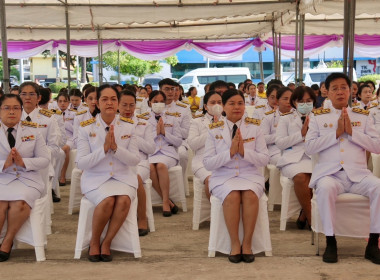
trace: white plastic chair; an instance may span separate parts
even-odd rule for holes
[[[335,236],[340,236],[360,238],[368,238],[370,226],[370,206],[369,199],[361,195],[349,193],[344,193],[339,195],[336,201],[336,216],[334,232]],[[312,213],[311,211],[312,219],[312,223],[311,225],[313,233],[316,233],[317,255],[319,255],[319,242],[318,233],[324,233],[321,219],[319,213],[318,205],[316,199],[316,194],[315,191],[311,201]],[[312,234],[312,244],[314,244],[314,237]]]
[[[72,215],[74,208],[79,208],[82,196],[81,189],[80,185],[81,181],[82,170],[79,169],[75,167],[72,171],[71,176],[71,180],[70,191],[68,209],[68,215]]]
[[[267,167],[269,171],[269,183],[268,204],[268,211],[273,211],[274,209],[274,205],[281,205],[281,201],[282,197],[281,192],[282,194],[282,189],[280,181],[280,171],[275,165],[269,164]]]
[[[187,171],[189,163],[190,158],[189,157],[189,150],[187,150],[187,162],[181,161],[181,156],[180,159],[179,164],[182,168],[183,181],[183,185],[185,194],[186,197],[190,196],[190,193],[188,180]]]
[[[141,258],[141,251],[139,239],[137,220],[137,199],[134,199],[131,204],[128,215],[124,223],[116,235],[111,244],[111,250],[133,253],[135,258]],[[81,201],[80,212],[79,217],[74,259],[80,259],[82,251],[89,247],[92,231],[92,219],[95,206],[90,201],[83,197]],[[102,241],[105,236],[109,224],[107,224],[102,234],[101,239]]]
[[[187,204],[184,190],[183,181],[182,166],[181,168],[180,164],[169,169],[169,182],[170,180],[169,196],[175,203],[179,202],[181,203],[183,212],[187,212]],[[161,198],[155,190],[153,187],[151,193],[152,205],[162,204],[162,200]]]
[[[285,231],[286,229],[287,220],[292,217],[299,214],[300,210],[301,210],[301,206],[296,196],[294,189],[294,184],[292,180],[288,178],[281,175],[280,177],[280,181],[282,188],[282,196],[281,209],[280,226],[280,230]]]
[[[378,154],[372,154],[374,153],[371,154],[372,160],[373,169],[373,173],[376,177],[380,178],[380,155]]]
[[[206,196],[203,183],[200,179],[195,176],[194,175],[193,180],[194,197],[193,204],[193,225],[192,229],[195,230],[199,230],[199,224],[205,221],[210,220],[211,206],[210,202],[209,201]]]
[[[224,254],[229,254],[231,250],[230,239],[226,224],[225,223],[222,202],[217,198],[211,195],[211,216],[210,233],[208,251],[208,257],[215,257],[216,250]],[[253,255],[264,251],[266,256],[272,256],[272,250],[269,227],[269,221],[267,207],[267,198],[265,194],[263,194],[259,201],[259,211],[255,228],[252,240],[252,249]],[[240,219],[239,230],[239,236],[241,242],[243,238],[243,228],[242,219]]]
[[[46,228],[45,228],[47,208],[49,209],[49,195],[45,195],[41,198],[36,200],[34,206],[31,211],[29,218],[27,220],[22,226],[18,232],[15,237],[13,248],[17,249],[19,242],[27,243],[35,248],[36,261],[46,261],[45,252],[45,246],[47,245],[47,241]],[[0,241],[1,243],[6,233],[7,225],[7,221],[5,221],[2,231],[0,235]]]
[[[70,156],[69,165],[67,166],[66,175],[66,180],[70,180],[71,178],[71,173],[76,166],[76,162],[77,154],[77,149],[72,149],[74,150],[70,150]]]
[[[152,183],[151,179],[147,179],[144,183],[143,185],[145,190],[146,196],[146,213],[148,221],[149,230],[150,232],[154,232],[155,230],[155,226],[153,213],[151,195]]]

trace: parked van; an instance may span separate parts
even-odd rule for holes
[[[226,82],[230,82],[234,83],[237,87],[240,82],[243,82],[247,79],[251,79],[249,68],[245,67],[233,67],[229,68],[199,68],[191,71],[187,73],[179,79],[179,83],[183,86],[185,92],[187,92],[190,87],[197,87],[198,96],[202,96],[205,94],[204,89],[204,85],[208,84],[218,80],[222,80]]]

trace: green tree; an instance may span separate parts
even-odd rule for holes
[[[139,59],[135,57],[124,52],[120,52],[120,73],[126,75],[134,75],[140,79],[146,75],[155,73],[159,72],[162,68],[159,61],[147,61]],[[117,71],[118,69],[118,52],[108,52],[103,55],[103,61],[104,65],[107,69]],[[178,60],[176,56],[172,56],[165,59],[167,63],[173,66],[177,64]]]
[[[19,72],[14,66],[18,64],[18,60],[14,59],[11,59],[9,60],[10,64],[10,76],[16,76],[20,81],[20,74]],[[3,60],[1,56],[0,58],[0,80],[4,79],[3,78]]]
[[[343,61],[337,60],[335,61],[333,60],[329,62],[326,62],[327,67],[330,68],[343,68]]]

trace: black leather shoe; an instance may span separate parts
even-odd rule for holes
[[[59,181],[59,186],[66,186],[66,182],[63,182],[63,183]]]
[[[179,210],[178,206],[171,200],[170,200],[173,204],[175,206],[171,207],[171,213],[173,214],[177,214]]]
[[[102,254],[100,256],[100,260],[103,262],[111,262],[113,259],[112,255],[108,255]]]
[[[256,257],[252,254],[242,254],[242,261],[246,263],[250,263],[254,262],[255,258]]]
[[[144,236],[148,235],[149,231],[148,229],[138,229],[139,235],[140,236]]]
[[[301,221],[300,218],[303,212],[303,210],[301,210],[298,218],[296,222],[296,224],[298,229],[304,229],[306,225],[307,222],[305,218],[305,221]]]
[[[228,256],[228,260],[233,263],[240,263],[242,260],[242,254],[238,254],[234,255],[230,255]]]
[[[91,262],[100,262],[100,254],[95,255],[91,255],[89,254],[90,252],[90,248],[89,246],[88,254],[88,260]]]
[[[170,211],[163,211],[163,213],[162,213],[164,217],[171,217],[172,216],[172,212]]]
[[[0,251],[0,262],[4,262],[8,260],[10,256],[13,245],[13,244],[12,242],[11,248],[9,252]]]
[[[57,203],[61,201],[61,197],[60,199],[56,194],[54,190],[52,190],[52,199],[54,203]]]
[[[380,250],[378,246],[378,244],[373,245],[368,244],[366,248],[365,254],[365,258],[371,261],[376,264],[380,264]]]
[[[336,241],[334,238],[333,240],[327,241],[327,245],[325,251],[323,255],[323,262],[330,263],[335,263],[338,261],[337,252],[337,246]]]

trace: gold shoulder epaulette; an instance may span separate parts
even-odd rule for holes
[[[148,112],[146,112],[144,113],[139,115],[145,116],[151,114]]]
[[[120,117],[120,121],[121,120],[125,122],[127,122],[132,124],[135,122],[130,118]]]
[[[367,110],[362,109],[358,108],[352,108],[352,110],[353,112],[365,115],[369,115],[369,111]]]
[[[88,107],[88,104],[84,103],[82,103],[81,106],[86,107]]]
[[[70,108],[69,111],[77,112],[77,109]]]
[[[252,118],[246,117],[245,119],[245,123],[250,124],[258,125],[259,126],[261,122],[261,120],[259,119]]]
[[[143,98],[136,98],[136,101],[141,102],[143,101]]]
[[[188,101],[184,100],[180,101],[185,104],[190,105],[190,103]]]
[[[167,111],[165,114],[168,115],[176,117],[181,117],[181,113],[177,112],[173,113]]]
[[[77,116],[80,115],[84,114],[88,111],[86,110],[81,111],[76,113]]]
[[[140,121],[136,124],[139,125],[146,125],[148,123],[144,122],[140,122]]]
[[[219,122],[209,124],[209,128],[212,129],[220,127],[224,125],[224,121],[217,121]]]
[[[57,109],[51,109],[52,112],[57,115],[62,115],[62,111],[61,111]]]
[[[176,105],[184,108],[188,108],[187,107],[186,105],[179,102],[176,102]]]
[[[313,112],[315,116],[316,115],[320,115],[329,113],[332,111],[329,109],[318,109]]]
[[[204,114],[199,114],[201,115],[196,115],[192,117],[194,118],[199,118],[204,116]]]
[[[352,107],[355,107],[360,105],[360,103],[358,102],[354,103],[352,103]]]
[[[40,108],[39,113],[45,116],[50,118],[54,113],[52,111],[45,109],[41,109]]]
[[[149,120],[149,117],[145,115],[141,114],[137,115],[136,117],[140,119]]]
[[[38,127],[38,123],[31,122],[27,121],[23,121],[20,123],[24,126],[26,126],[36,128]]]
[[[274,113],[276,110],[272,110],[264,113],[266,114],[264,115],[269,115]]]
[[[370,104],[373,106],[371,107],[375,107],[379,105],[378,103],[374,102]]]
[[[82,127],[84,127],[96,122],[96,119],[94,118],[92,118],[81,122],[80,125]]]
[[[290,111],[286,113],[281,113],[280,116],[285,116],[293,113],[293,111]]]
[[[254,107],[257,109],[262,108],[266,106],[264,105],[259,105]]]

